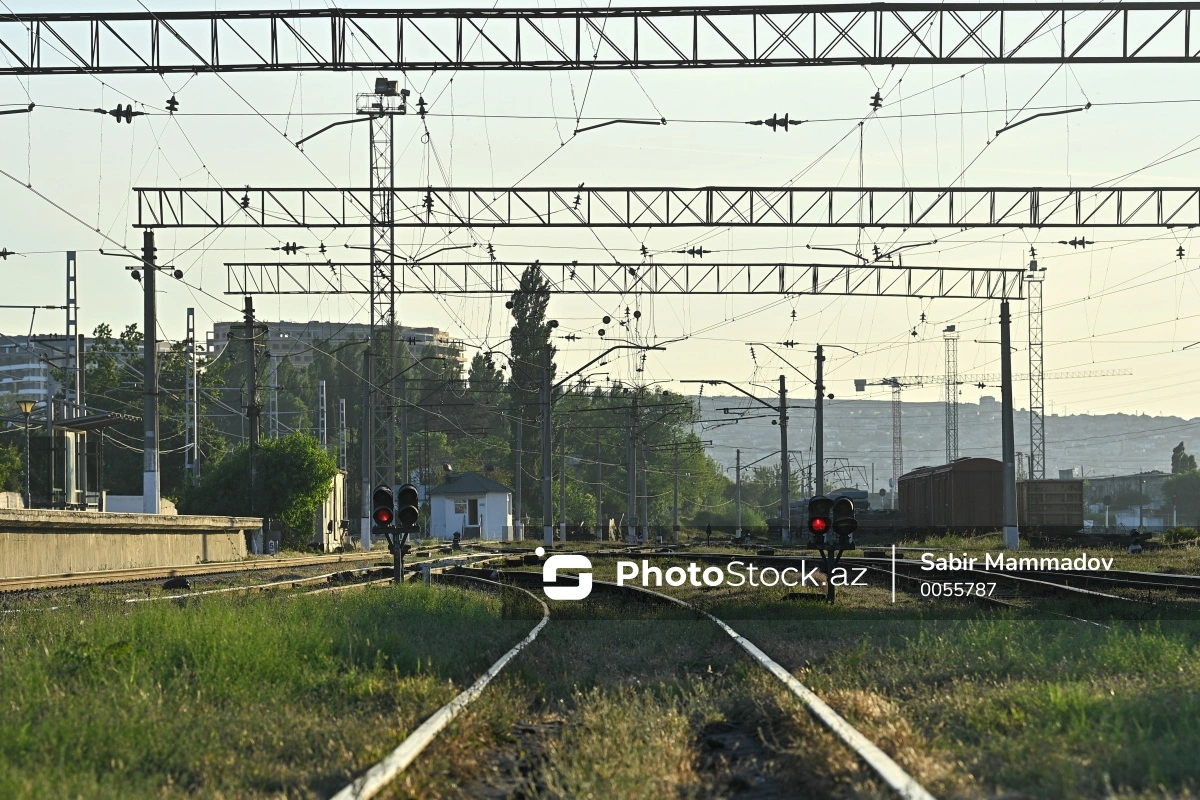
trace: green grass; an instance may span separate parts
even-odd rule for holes
[[[532,619],[503,619],[500,599],[456,589],[407,586],[401,591],[388,587],[313,597],[208,598],[187,604],[157,603],[132,607],[88,606],[78,609],[5,615],[0,626],[0,797],[126,798],[193,795],[207,797],[325,797],[397,744],[420,721],[472,680],[531,627]]]

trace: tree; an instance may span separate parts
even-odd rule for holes
[[[0,491],[23,491],[23,460],[21,450],[13,443],[0,445]]]
[[[257,456],[257,484],[251,489],[248,446],[240,446],[213,468],[203,472],[199,486],[185,490],[179,506],[181,513],[192,514],[269,517],[281,521],[286,527],[284,543],[293,546],[304,543],[311,534],[315,513],[331,492],[331,481],[337,470],[336,459],[323,449],[314,437],[298,433],[274,439],[261,440]]]
[[[1181,441],[1172,451],[1171,466],[1172,475],[1197,470],[1197,464],[1195,456],[1186,453],[1184,442]]]
[[[1164,480],[1164,494],[1175,507],[1177,512],[1181,518],[1195,520],[1198,527],[1200,527],[1200,472],[1194,468],[1185,472],[1180,472],[1169,477]]]
[[[531,476],[535,473],[529,468],[539,460],[528,455],[540,453],[541,434],[534,422],[538,416],[537,409],[543,377],[543,351],[550,346],[550,380],[554,381],[555,367],[553,360],[555,349],[550,343],[551,327],[545,318],[550,296],[549,283],[537,264],[532,264],[523,271],[518,289],[510,297],[511,312],[515,322],[510,332],[510,351],[512,367],[510,382],[510,396],[515,412],[514,424],[522,427],[523,473]],[[525,480],[523,484],[522,510],[527,513],[541,508],[541,494],[537,480]]]

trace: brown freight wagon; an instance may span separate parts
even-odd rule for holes
[[[1084,508],[1082,479],[1046,479],[1017,482],[1018,519],[1022,531],[1036,530],[1045,533],[1058,534],[1079,532],[1083,527]]]
[[[982,532],[1002,529],[1003,466],[1000,461],[984,458],[963,458],[946,465],[920,468],[901,476],[899,480],[899,505],[907,528],[929,531]]]

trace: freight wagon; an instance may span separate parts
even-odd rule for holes
[[[898,490],[899,506],[906,528],[930,532],[988,532],[1001,529],[1003,525],[1002,501],[1003,497],[1003,466],[1000,461],[986,458],[961,458],[949,464],[918,468],[900,477]]]
[[[940,532],[982,532],[1000,530],[1003,526],[1003,465],[1000,461],[984,458],[963,458],[946,465],[920,468],[901,476],[899,484],[899,506],[905,528],[911,531]],[[1078,479],[1022,481],[1017,483],[1018,524],[1022,532],[1053,534],[1075,533],[1083,528],[1083,481]]]
[[[1017,482],[1018,518],[1021,532],[1038,532],[1048,534],[1067,534],[1079,532],[1083,528],[1084,508],[1082,479],[1037,480]]]

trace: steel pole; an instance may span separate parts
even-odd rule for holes
[[[523,409],[523,404],[518,404],[516,421],[515,440],[514,489],[512,535],[514,540],[523,540],[522,521],[523,505],[522,501],[523,483],[523,432],[524,428]]]
[[[791,539],[790,528],[790,462],[788,451],[787,422],[787,398],[786,379],[784,375],[779,375],[779,418],[781,457],[781,537],[783,543],[789,543]]]
[[[677,543],[679,540],[680,527],[679,514],[679,475],[680,471],[679,452],[679,443],[677,439],[674,443],[674,480],[673,503],[673,541]]]
[[[735,538],[740,542],[742,538],[741,496],[741,458],[740,449],[736,450],[735,483],[735,516],[736,534]]]
[[[606,540],[603,518],[602,495],[603,481],[602,474],[601,442],[599,436],[596,439],[596,515],[597,513],[596,538],[597,542]]]
[[[31,501],[30,460],[31,434],[30,436],[31,418],[30,413],[25,413],[25,462],[24,466],[25,478],[25,508],[28,509],[32,508]]]
[[[144,334],[143,345],[144,407],[143,514],[157,514],[161,512],[161,491],[159,463],[158,374],[156,338],[157,325],[156,280],[157,272],[155,238],[153,228],[143,231],[142,269],[144,297]]]
[[[823,376],[823,366],[825,358],[823,354],[823,346],[818,344],[816,350],[816,372],[815,413],[815,428],[814,435],[815,443],[814,468],[814,495],[823,495],[825,490],[824,481],[824,438],[823,419],[824,415],[823,404],[824,395]]]
[[[541,440],[542,466],[542,512],[544,539],[544,546],[549,550],[553,545],[552,448],[551,392],[550,364],[551,360],[550,345],[543,347],[542,362],[542,431]]]
[[[1012,368],[1011,361],[1009,302],[1003,301],[1001,305],[1000,323],[1001,331],[1002,416],[1003,498],[1003,518],[1005,547],[1009,549],[1017,549],[1019,545],[1016,495]]]
[[[371,378],[372,355],[370,343],[363,351],[363,384],[360,446],[361,480],[362,493],[361,502],[362,514],[361,519],[360,538],[363,550],[368,552],[371,548],[371,531],[372,461],[373,443],[372,439]]]
[[[566,426],[564,426],[560,434],[561,446],[560,493],[560,541],[565,545],[567,538],[567,527],[568,523],[567,512],[567,447]]]

